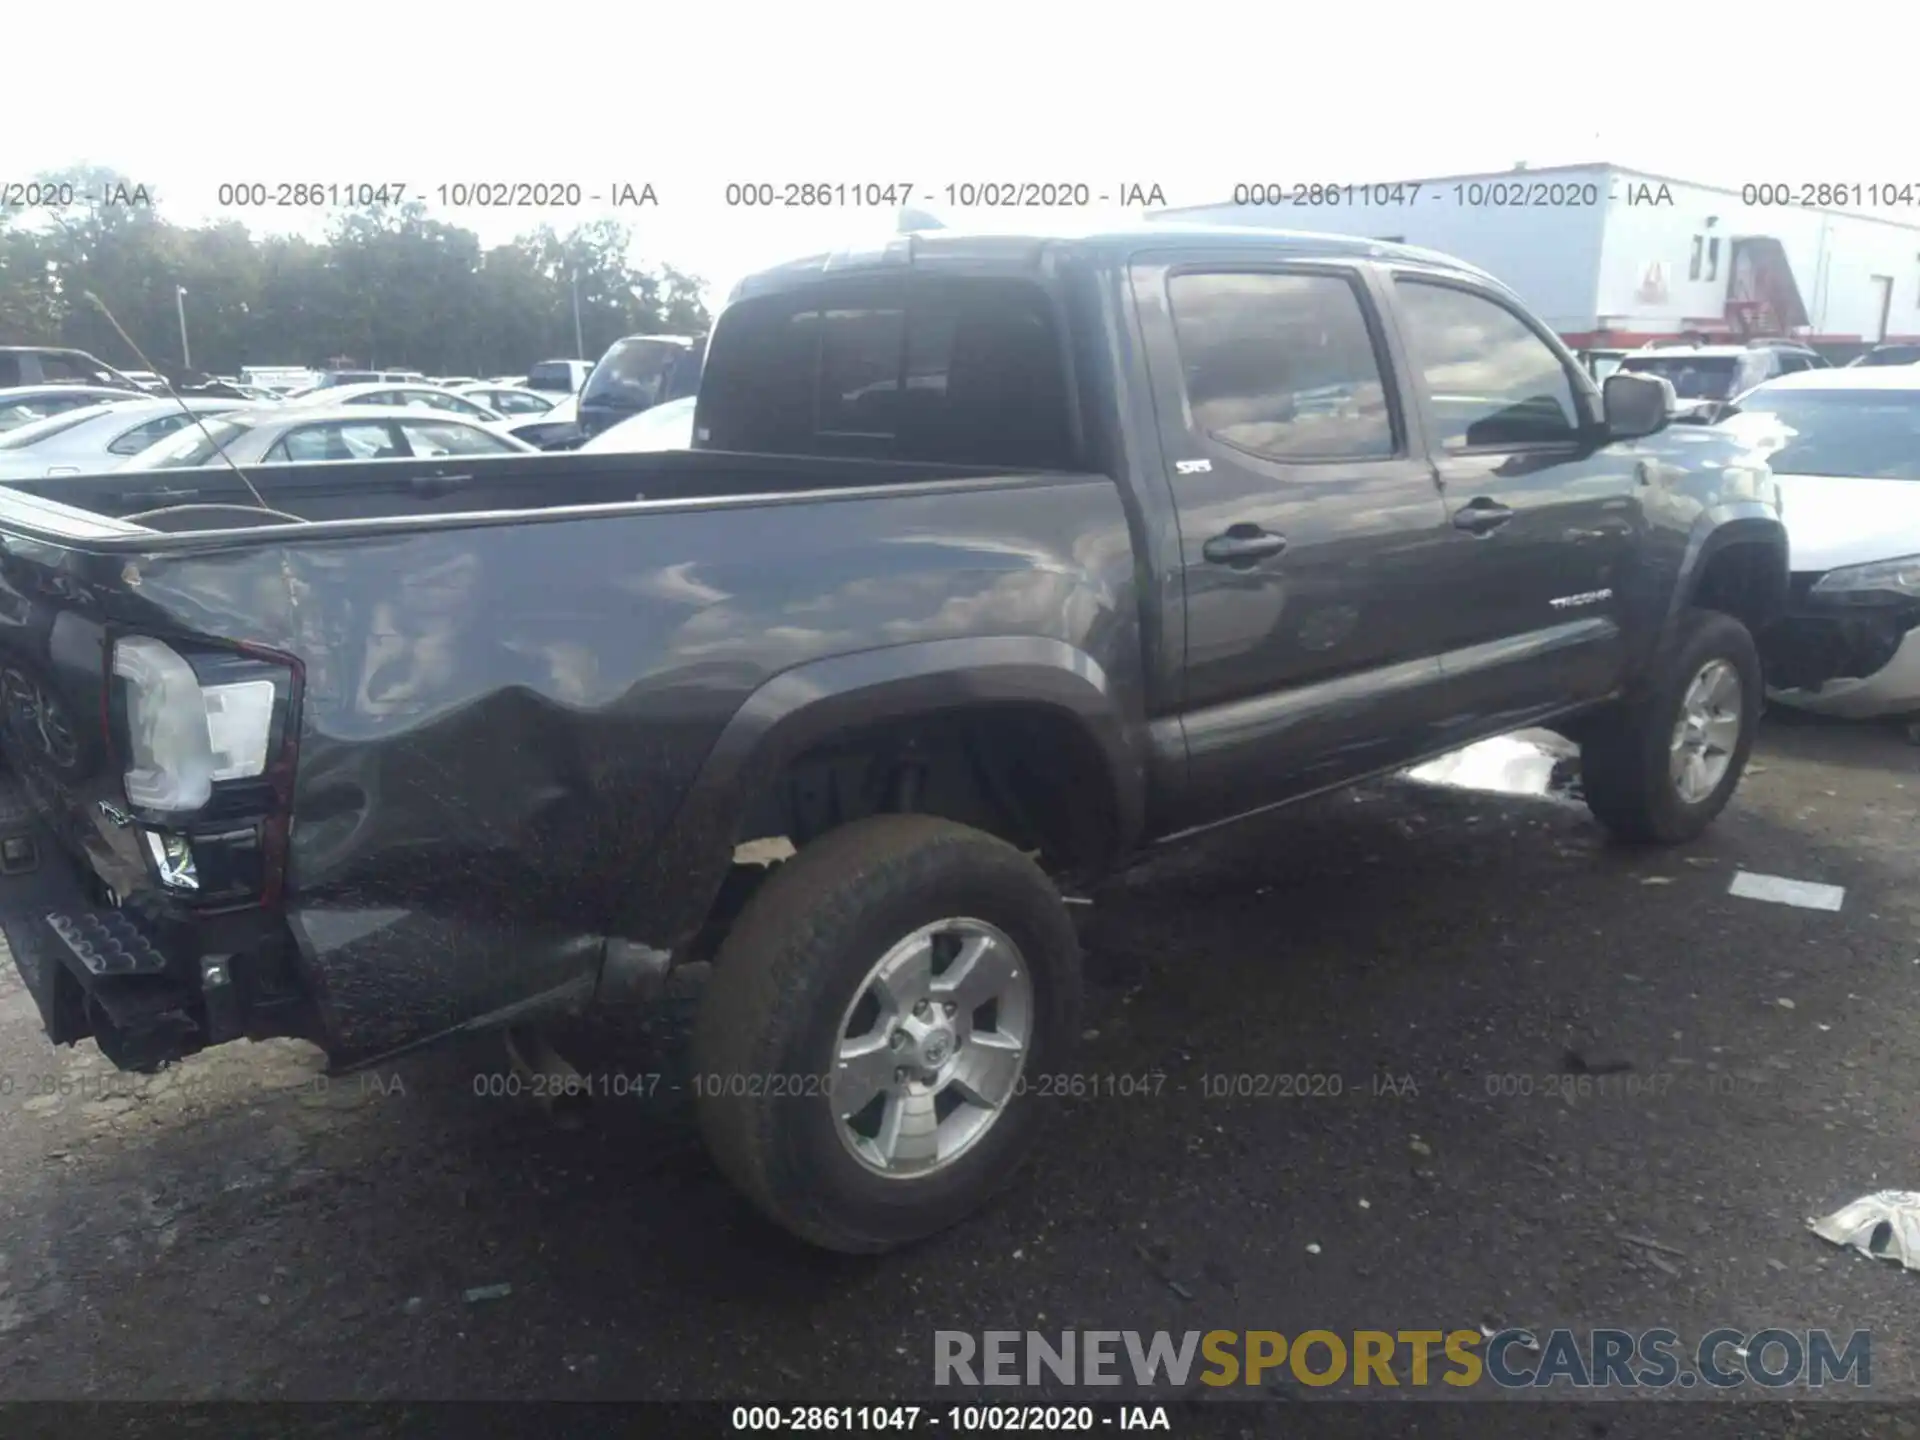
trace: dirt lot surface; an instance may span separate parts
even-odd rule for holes
[[[1920,1399],[1920,1275],[1836,1250],[1807,1233],[1805,1219],[1879,1187],[1920,1187],[1920,889],[1916,885],[1920,751],[1888,730],[1769,720],[1752,775],[1709,837],[1678,853],[1616,849],[1576,803],[1396,780],[1248,823],[1120,875],[1079,908],[1093,981],[1083,1053],[1035,1162],[1001,1202],[967,1225],[903,1254],[861,1261],[812,1252],[765,1227],[710,1168],[690,1124],[681,1029],[608,1020],[570,1040],[607,1093],[574,1131],[522,1100],[488,1095],[506,1068],[494,1042],[445,1049],[329,1084],[301,1044],[233,1045],[151,1078],[117,1074],[90,1046],[55,1053],[9,965],[0,990],[0,1399],[874,1398],[928,1393],[936,1329],[1452,1329],[1470,1325],[1671,1327],[1690,1343],[1714,1327],[1872,1329],[1872,1394]],[[1846,887],[1837,914],[1729,896],[1739,868]]]

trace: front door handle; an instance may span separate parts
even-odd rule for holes
[[[1491,533],[1513,518],[1514,512],[1509,508],[1487,497],[1477,497],[1453,514],[1454,527],[1479,535]]]
[[[1282,553],[1287,547],[1286,537],[1261,530],[1252,524],[1243,523],[1232,526],[1223,534],[1210,538],[1204,543],[1202,552],[1206,560],[1213,563],[1222,563],[1240,569],[1250,568],[1263,559]]]

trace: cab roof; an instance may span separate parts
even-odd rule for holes
[[[809,255],[759,272],[740,281],[729,301],[793,287],[835,275],[906,268],[951,273],[1019,274],[1043,271],[1054,256],[1065,256],[1102,264],[1122,264],[1136,256],[1167,248],[1195,249],[1254,258],[1392,260],[1509,289],[1488,272],[1435,250],[1357,236],[1232,225],[1149,222],[1132,227],[1069,229],[1053,232],[1009,232],[930,229],[883,236],[863,245]]]

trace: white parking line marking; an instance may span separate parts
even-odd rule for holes
[[[1841,908],[1845,893],[1844,887],[1749,872],[1741,870],[1736,872],[1728,891],[1729,895],[1807,908],[1838,912]]]

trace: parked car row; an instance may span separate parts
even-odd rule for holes
[[[88,403],[49,414],[0,434],[0,481],[32,477],[88,474],[118,468],[167,436],[202,419],[240,408],[246,402],[223,398],[142,398],[106,403]]]
[[[577,447],[584,439],[580,397],[487,381],[466,381],[458,389],[432,382],[377,379],[365,383],[316,385],[283,398],[262,399],[258,389],[230,383],[231,394],[153,396],[137,390],[77,384],[43,385],[0,394],[0,480],[96,473],[117,468],[181,467],[219,462],[221,456],[242,464],[504,453]],[[596,450],[684,449],[691,444],[692,396],[677,395],[661,408],[650,397],[684,386],[691,341],[676,339],[661,347],[620,347],[595,415]],[[650,374],[635,362],[636,350],[649,356]],[[363,411],[405,412],[392,418]]]
[[[148,371],[122,372],[84,352],[54,347],[0,348],[0,389],[0,433],[27,430],[7,451],[0,476],[75,474],[74,463],[123,464],[139,453],[138,434],[155,440],[189,422],[189,409],[176,407],[177,423],[150,420],[151,429],[120,433],[105,417],[89,415],[85,426],[47,428],[36,423],[60,414],[145,397],[230,401],[203,413],[214,414],[250,405],[285,403],[310,406],[418,409],[459,416],[518,446],[563,450],[619,429],[622,423],[665,402],[687,399],[698,391],[705,337],[643,335],[623,337],[596,364],[577,359],[549,359],[532,366],[525,376],[428,376],[411,369],[308,371],[292,366],[244,368],[240,376],[199,375],[192,384]],[[680,421],[608,441],[616,449],[633,439],[643,448],[659,448],[665,438],[692,434],[690,405]],[[63,447],[42,447],[70,427],[72,431]]]

